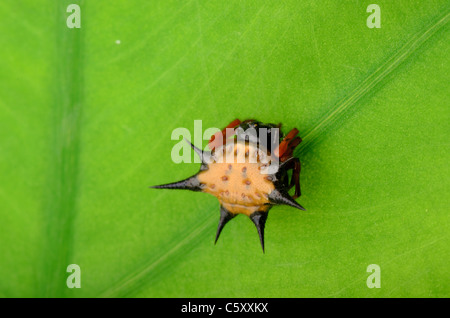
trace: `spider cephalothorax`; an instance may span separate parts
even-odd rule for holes
[[[245,214],[253,221],[257,228],[261,244],[264,252],[264,229],[268,214],[272,206],[284,204],[303,210],[305,209],[293,199],[300,197],[300,186],[299,182],[300,168],[300,162],[298,158],[293,157],[293,150],[301,142],[301,138],[297,136],[298,130],[294,128],[284,137],[280,130],[281,125],[266,124],[253,120],[246,120],[242,122],[236,119],[227,126],[224,130],[213,135],[208,145],[211,151],[203,151],[190,143],[191,146],[200,157],[202,161],[200,171],[193,176],[181,181],[152,187],[166,189],[185,189],[209,193],[217,197],[220,203],[220,219],[215,239],[216,243],[220,234],[227,222],[239,214]],[[294,196],[289,196],[288,191],[295,186]],[[289,182],[288,170],[292,170],[292,175]]]

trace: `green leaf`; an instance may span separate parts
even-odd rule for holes
[[[0,125],[0,219],[0,297],[449,297],[449,157],[449,29],[450,9],[448,1],[377,1],[381,11],[381,28],[367,28],[369,2],[331,1],[95,1],[5,0],[0,3]],[[304,212],[287,207],[273,207],[266,225],[266,253],[262,254],[255,228],[249,219],[239,216],[227,224],[216,246],[214,240],[219,214],[218,200],[203,193],[151,189],[147,186],[181,180],[198,171],[199,164],[173,163],[170,150],[178,141],[170,139],[173,129],[184,126],[194,134],[194,120],[202,120],[203,129],[210,127],[222,128],[235,118],[281,123],[286,131],[297,126],[304,141],[296,153],[302,163],[300,203],[308,210]],[[81,29],[67,28],[66,21],[69,3],[81,5]],[[81,269],[81,288],[69,289],[66,284],[68,264],[78,264]],[[367,288],[368,265],[380,265],[381,288]]]

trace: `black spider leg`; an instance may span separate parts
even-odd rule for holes
[[[292,188],[295,184],[295,192],[293,198],[295,199],[301,196],[300,181],[301,164],[299,159],[297,158],[296,157],[293,161],[293,165],[294,165],[291,179],[290,188]]]
[[[288,170],[292,170],[292,173],[291,180],[288,186],[288,180],[285,181],[285,185],[288,190],[295,186],[295,192],[292,198],[295,199],[301,196],[300,181],[301,164],[299,159],[294,157],[292,157],[285,163],[284,167],[287,173]]]

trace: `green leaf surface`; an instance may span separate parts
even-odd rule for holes
[[[449,1],[377,1],[381,9],[381,28],[366,27],[368,1],[151,1],[1,0],[0,5],[0,205],[0,297],[449,297],[449,142],[449,31],[450,9]],[[298,211],[288,207],[273,207],[266,225],[266,254],[262,253],[254,225],[242,215],[228,224],[216,246],[213,244],[220,210],[217,198],[201,193],[151,189],[147,186],[184,179],[199,170],[199,164],[173,163],[170,150],[179,141],[170,139],[173,129],[184,126],[194,134],[194,120],[202,120],[203,128],[222,128],[235,118],[281,123],[286,131],[297,126],[304,141],[296,153],[302,163],[300,202],[308,211]],[[66,7],[73,2],[81,6],[81,29],[68,29]],[[78,264],[81,269],[81,288],[69,289],[66,285],[68,264]],[[379,264],[381,271],[381,288],[366,287],[369,264]]]

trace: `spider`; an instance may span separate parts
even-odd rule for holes
[[[263,253],[265,251],[264,242],[264,230],[269,210],[275,205],[287,205],[302,210],[306,210],[294,200],[301,195],[299,178],[301,169],[300,160],[292,155],[294,150],[303,140],[297,136],[299,132],[295,127],[285,137],[280,130],[281,124],[267,124],[251,119],[242,121],[235,119],[222,130],[213,135],[208,144],[211,151],[203,151],[188,141],[193,150],[200,156],[202,162],[199,172],[188,178],[177,182],[150,187],[161,189],[184,189],[209,193],[218,198],[220,205],[220,218],[215,239],[216,243],[225,225],[238,214],[245,214],[252,220],[257,229]],[[292,187],[296,188],[292,197],[287,193]],[[292,169],[290,181],[288,173]]]

